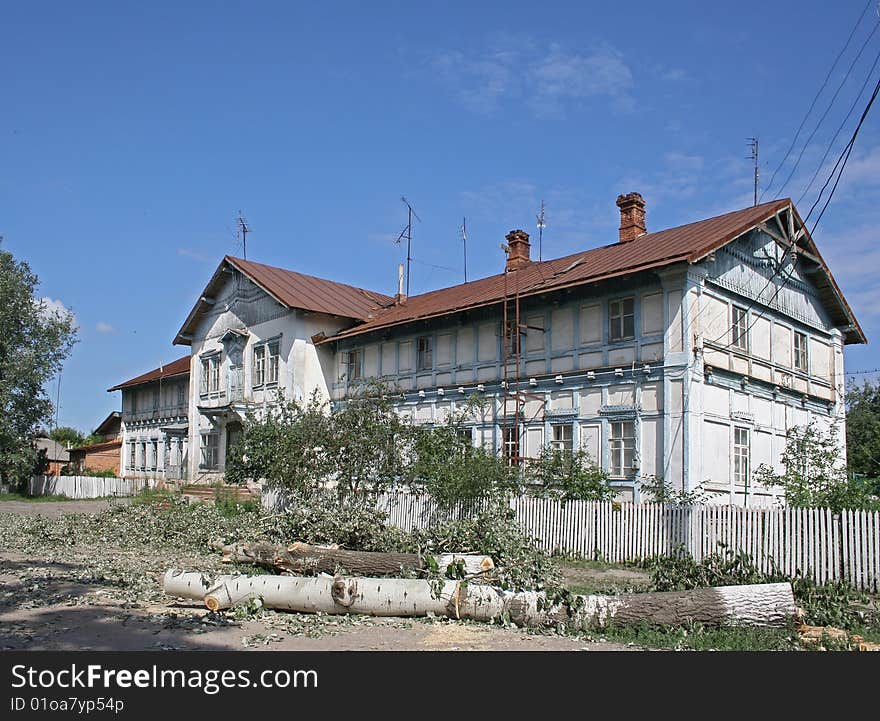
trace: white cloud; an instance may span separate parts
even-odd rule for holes
[[[609,45],[601,45],[585,53],[570,52],[557,43],[542,50],[535,41],[518,39],[513,50],[498,45],[514,43],[508,38],[501,42],[479,53],[469,54],[459,51],[440,53],[429,62],[432,69],[462,104],[473,112],[488,114],[500,109],[505,102],[515,101],[524,103],[536,116],[562,115],[570,105],[597,99],[609,100],[613,109],[625,112],[635,107],[632,95],[633,75],[621,53]]]
[[[74,327],[78,327],[78,323],[75,315],[72,310],[66,307],[62,301],[46,297],[42,297],[37,302],[40,307],[41,311],[45,317],[64,317],[69,315],[73,322]]]
[[[115,332],[115,328],[110,324],[102,321],[96,324],[96,330],[101,333],[106,334]]]
[[[206,263],[210,262],[215,259],[187,248],[178,248],[177,253],[179,256]]]

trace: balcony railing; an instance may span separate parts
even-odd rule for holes
[[[172,418],[186,416],[188,412],[187,405],[176,405],[138,410],[133,412],[123,410],[123,418],[124,422],[155,420],[166,418]]]

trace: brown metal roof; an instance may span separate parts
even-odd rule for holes
[[[384,307],[393,303],[393,298],[376,292],[345,284],[226,255],[208,285],[175,338],[174,344],[186,344],[198,318],[204,308],[204,298],[212,296],[221,281],[223,268],[234,267],[281,304],[287,307],[328,314],[357,321],[369,320]]]
[[[286,306],[344,317],[366,320],[379,309],[393,303],[393,298],[382,294],[345,284],[242,259],[226,256],[225,260],[235,267]]]
[[[410,297],[403,304],[387,308],[368,321],[320,342],[334,341],[409,322],[436,317],[459,311],[498,303],[507,295],[518,291],[521,297],[598,281],[681,262],[695,263],[792,204],[790,199],[782,199],[674,228],[647,234],[626,243],[619,242],[554,260],[530,263],[513,273],[498,275]],[[840,300],[851,318],[851,313],[840,295]],[[859,337],[863,337],[856,323]]]
[[[108,389],[108,392],[131,387],[167,378],[177,377],[188,375],[190,371],[190,367],[191,355],[188,354],[176,360],[129,380],[112,387]]]

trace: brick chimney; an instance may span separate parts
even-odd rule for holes
[[[505,270],[509,271],[518,269],[530,263],[530,245],[528,233],[520,229],[510,231],[506,236],[507,244],[507,257]]]
[[[619,239],[621,243],[631,241],[646,234],[645,209],[645,202],[642,196],[636,192],[632,192],[625,195],[619,195],[616,202],[620,210],[621,219],[619,233]]]

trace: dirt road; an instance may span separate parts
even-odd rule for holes
[[[94,559],[95,549],[71,547],[65,550],[26,555],[11,549],[0,550],[0,649],[67,650],[83,649],[98,650],[225,650],[229,649],[288,650],[628,650],[624,646],[583,639],[455,621],[422,619],[382,619],[359,616],[329,616],[268,612],[257,618],[235,619],[232,614],[213,616],[199,605],[168,602],[156,592],[159,574],[168,565],[186,563],[187,558],[147,558],[154,601],[146,602],[125,596],[118,573],[129,554],[119,551],[106,572]],[[13,513],[56,517],[66,513],[93,513],[104,509],[109,501],[33,502],[0,501],[0,514]]]

